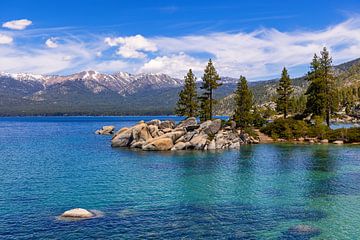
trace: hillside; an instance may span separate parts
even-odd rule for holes
[[[0,116],[29,115],[139,115],[172,114],[180,91],[182,87],[183,81],[164,74],[133,74],[125,73],[105,74],[92,71],[86,71],[66,76],[50,75],[18,74],[0,73]],[[225,77],[221,79],[223,84],[215,93],[215,98],[220,100],[216,107],[216,114],[228,114],[232,113],[233,99],[232,94],[236,87],[237,79]],[[360,84],[360,59],[352,61],[334,67],[339,80],[338,84],[342,86],[349,86],[355,84]],[[268,102],[275,94],[278,80],[274,79],[265,81],[253,82],[249,84],[254,93],[256,101],[260,103]],[[304,77],[292,80],[297,94],[304,91],[308,84]]]
[[[334,70],[336,77],[337,82],[336,83],[339,89],[344,87],[357,86],[360,84],[360,58],[335,66],[334,65]],[[250,82],[249,85],[254,94],[254,97],[257,104],[263,104],[270,101],[275,98],[278,79],[263,81],[255,82]],[[231,115],[233,111],[234,101],[234,96],[235,95],[231,94],[220,100],[216,106],[216,114],[221,115]],[[305,76],[298,78],[292,79],[292,83],[294,88],[294,93],[298,95],[305,92],[308,86],[308,82],[306,81]]]

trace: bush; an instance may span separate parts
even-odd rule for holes
[[[291,118],[287,118],[289,119],[277,119],[272,122],[267,124],[265,127],[261,128],[261,132],[262,132],[274,138],[279,138],[290,139],[302,137],[306,136],[308,131],[309,126],[304,121],[300,120],[295,120]]]
[[[314,118],[314,124],[310,126],[308,132],[308,136],[313,137],[319,138],[320,139],[324,139],[328,138],[329,131],[331,131],[331,130],[328,126],[324,124],[324,122],[323,118],[317,116],[317,117]]]
[[[330,141],[341,140],[348,143],[359,142],[360,142],[360,128],[351,128],[345,129],[347,128],[340,128],[342,129],[337,129],[329,131],[327,136]]]

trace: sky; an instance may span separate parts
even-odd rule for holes
[[[124,71],[131,73],[164,73],[174,77],[182,78],[190,67],[200,79],[209,57],[213,60],[216,68],[221,76],[236,77],[243,75],[250,81],[270,79],[279,77],[282,67],[288,67],[291,77],[301,76],[307,72],[313,55],[326,46],[333,57],[333,63],[337,64],[360,57],[360,0],[311,0],[263,0],[239,1],[185,0],[149,1],[94,0],[80,1],[57,0],[47,1],[43,0],[31,1],[5,0],[0,2],[0,71],[15,73],[24,72],[39,74],[60,74],[64,75],[85,70],[94,70],[107,73]]]

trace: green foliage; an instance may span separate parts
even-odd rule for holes
[[[313,137],[315,137],[321,139],[326,139],[328,134],[330,130],[330,128],[324,124],[324,120],[322,117],[318,116],[317,115],[314,119],[314,123],[308,130],[308,136]]]
[[[251,125],[253,121],[253,116],[251,111],[253,106],[253,95],[251,91],[248,86],[246,78],[242,76],[241,75],[235,93],[235,111],[233,117],[234,121],[236,122],[238,127],[242,128],[242,129]]]
[[[343,128],[339,128],[341,129],[337,129],[329,131],[328,136],[327,136],[330,141],[341,140],[342,140],[347,143],[349,143],[360,142],[360,128],[347,128],[349,129]]]
[[[213,113],[213,106],[215,103],[214,97],[213,99],[214,90],[221,86],[221,83],[219,83],[220,79],[221,79],[216,70],[213,64],[211,59],[210,58],[208,64],[206,67],[204,71],[204,76],[203,74],[201,89],[203,90],[202,94],[199,98],[200,102],[200,121],[204,121],[212,119]]]
[[[288,119],[277,119],[272,122],[267,124],[265,127],[261,128],[261,132],[262,132],[274,138],[292,139],[295,138],[302,137],[306,136],[306,135],[308,131],[308,124],[301,120],[295,120],[291,118],[286,118]]]
[[[293,96],[290,101],[290,108],[292,113],[295,114],[301,114],[305,111],[306,107],[306,103],[307,99],[306,100],[306,95],[302,94],[298,96]]]
[[[198,102],[196,88],[196,78],[193,73],[191,69],[190,68],[187,74],[184,78],[185,82],[184,87],[180,92],[179,94],[179,98],[175,112],[176,114],[181,116],[192,117],[197,116],[198,106]]]
[[[277,105],[277,111],[283,114],[285,119],[286,118],[289,112],[291,95],[294,91],[291,85],[291,81],[290,77],[286,68],[284,66],[282,73],[282,75],[279,82],[279,85],[276,91],[277,91],[277,97],[276,101]]]
[[[267,122],[265,118],[258,109],[259,108],[254,107],[254,109],[252,115],[252,125],[257,128],[260,128],[264,126]]]
[[[335,90],[334,83],[334,79],[332,67],[332,60],[325,46],[322,52],[321,50],[321,57],[318,57],[315,53],[313,60],[311,64],[311,71],[307,75],[307,79],[310,83],[306,93],[307,96],[306,113],[310,114],[310,113],[316,116],[321,116],[325,117],[328,127],[330,124],[330,113],[336,109],[336,101],[334,101],[334,95]]]

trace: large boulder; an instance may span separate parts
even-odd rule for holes
[[[333,144],[337,144],[340,145],[345,143],[341,140],[337,140],[333,142]]]
[[[161,123],[161,121],[157,119],[152,120],[145,123],[148,125],[153,125],[159,127]]]
[[[137,125],[132,128],[132,136],[134,141],[147,141],[152,139],[152,137],[149,131],[147,124],[143,123]]]
[[[190,117],[180,122],[177,126],[179,128],[186,128],[192,126],[197,126],[197,121],[195,117]]]
[[[95,217],[95,214],[90,211],[87,210],[82,208],[75,208],[64,212],[60,217],[63,218],[70,218],[83,219],[87,219]]]
[[[221,119],[216,119],[212,121],[206,123],[206,125],[204,125],[203,129],[204,133],[206,133],[208,135],[213,135],[217,133],[221,128]]]
[[[162,121],[159,126],[159,129],[164,129],[168,128],[173,129],[175,127],[175,123],[174,121],[166,120],[167,121]]]
[[[173,146],[173,142],[171,138],[157,138],[159,139],[155,139],[149,143],[148,143],[145,145],[143,145],[142,149],[146,151],[164,151],[171,150],[171,149],[174,145]]]
[[[199,135],[195,135],[190,141],[191,146],[192,145],[195,150],[203,150],[206,145],[208,141],[208,135],[204,134],[197,134]]]
[[[139,141],[133,141],[130,146],[130,148],[142,148],[142,147],[146,142],[141,140]]]
[[[158,126],[154,125],[148,125],[149,132],[153,138],[155,138],[159,136],[160,136]]]
[[[95,132],[96,134],[103,135],[110,135],[114,133],[115,127],[113,126],[103,126],[103,127]]]
[[[187,144],[183,142],[179,142],[175,144],[171,149],[173,151],[179,150],[183,150],[186,149]]]
[[[123,128],[115,134],[111,141],[111,146],[114,147],[128,147],[130,144],[132,140],[132,128]]]
[[[216,148],[216,143],[214,138],[213,141],[212,139],[208,145],[207,149],[210,150],[215,150]]]

